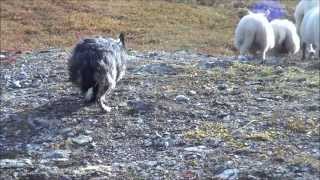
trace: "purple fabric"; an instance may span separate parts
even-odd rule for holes
[[[278,19],[283,17],[286,13],[284,6],[281,4],[279,0],[262,0],[260,1],[255,3],[251,5],[250,9],[252,12],[259,13],[257,12],[268,14],[267,17],[268,20],[271,21],[275,19]],[[267,12],[269,9],[269,15]]]

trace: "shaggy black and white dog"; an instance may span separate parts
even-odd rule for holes
[[[125,46],[124,34],[121,33],[118,40],[102,37],[88,38],[80,40],[76,45],[71,56],[69,60],[69,72],[70,80],[80,88],[85,97],[85,102],[92,102],[97,101],[102,109],[107,112],[111,111],[111,107],[106,105],[106,96],[115,88],[116,84],[125,74],[126,66],[127,52]]]

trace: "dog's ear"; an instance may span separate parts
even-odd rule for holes
[[[121,32],[119,36],[119,39],[122,44],[123,47],[126,48],[125,43],[125,36],[123,32]]]

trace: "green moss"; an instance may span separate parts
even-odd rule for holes
[[[306,154],[302,153],[304,154],[299,154],[294,156],[290,159],[289,163],[293,165],[302,165],[311,167],[318,172],[320,171],[320,160],[308,154]]]
[[[292,117],[287,120],[286,129],[293,133],[306,133],[310,134],[319,135],[319,129],[318,129],[320,125],[317,120],[316,118],[312,119],[304,120],[306,119],[300,118]]]
[[[226,128],[224,126],[222,123],[218,123],[206,122],[196,129],[195,130],[191,130],[183,134],[186,139],[192,140],[196,140],[200,141],[204,139],[205,138],[216,138],[221,139],[228,143],[230,145],[234,147],[240,148],[245,147],[244,143],[236,139],[232,136],[230,131]]]
[[[228,130],[220,123],[206,123],[202,125],[197,129],[193,130],[192,130],[185,133],[185,137],[191,139],[202,139],[208,137],[212,137],[223,138],[223,139],[231,137],[230,136],[230,134]]]
[[[269,76],[274,75],[273,68],[274,67],[266,66],[262,68],[259,74],[262,76]]]
[[[245,63],[236,62],[234,63],[233,63],[231,67],[237,70],[237,72],[242,72],[246,73],[251,72],[255,72],[257,70],[257,66],[251,64]]]
[[[283,75],[281,78],[281,80],[289,82],[295,81],[293,82],[300,82],[300,84],[304,84],[311,88],[318,87],[320,87],[320,81],[319,72],[317,71],[309,71],[296,67],[289,67],[283,74]]]
[[[275,139],[276,135],[276,133],[272,131],[265,131],[261,132],[254,132],[248,135],[247,135],[246,139],[248,139],[258,141],[273,141]]]
[[[237,62],[234,62],[230,68],[226,71],[227,78],[237,80],[237,81],[241,79],[244,80],[256,80],[261,79],[261,77],[272,75],[273,73],[272,67],[269,67],[261,66],[253,64]]]
[[[319,72],[315,72],[313,73],[307,77],[306,82],[307,86],[311,88],[319,88],[320,86],[320,76]]]
[[[215,78],[216,79],[222,78],[224,74],[224,70],[220,68],[214,68],[210,70],[209,69],[207,73],[209,73],[207,74]]]

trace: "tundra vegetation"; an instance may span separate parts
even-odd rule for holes
[[[0,126],[0,179],[154,179],[158,178],[171,179],[318,179],[320,170],[319,95],[320,82],[319,73],[319,60],[308,59],[301,61],[300,54],[267,58],[266,64],[259,64],[254,61],[239,61],[236,56],[238,53],[233,46],[235,27],[239,20],[239,12],[255,1],[225,0],[170,0],[166,1],[144,0],[91,1],[83,0],[60,1],[54,0],[1,0],[1,11]],[[116,37],[120,31],[126,32],[128,39],[129,57],[127,72],[110,97],[109,101],[114,113],[102,113],[96,105],[86,106],[79,91],[68,81],[67,60],[70,56],[70,48],[80,37],[99,34]],[[287,11],[287,18],[293,21],[293,14],[297,1],[289,0],[281,0]]]

